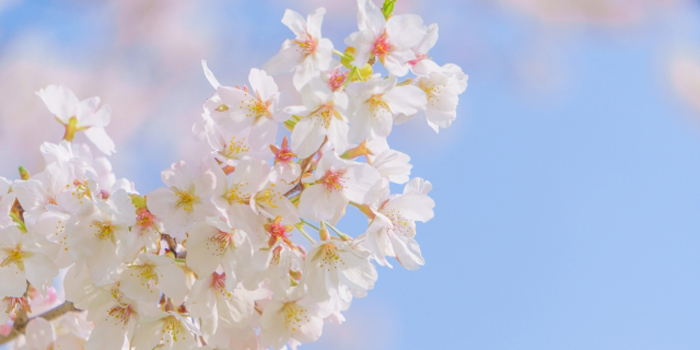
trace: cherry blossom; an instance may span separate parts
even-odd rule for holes
[[[344,151],[348,143],[347,136],[349,129],[346,118],[349,102],[346,92],[333,92],[319,77],[307,84],[302,91],[304,106],[291,106],[286,109],[289,113],[302,117],[296,124],[291,136],[292,149],[300,158],[306,158],[318,150],[326,138],[340,152]]]
[[[356,111],[350,123],[350,140],[356,142],[377,137],[387,137],[391,132],[395,116],[402,115],[412,116],[425,107],[427,103],[426,93],[413,85],[397,86],[397,78],[391,76],[385,79],[373,79],[368,81],[354,82],[348,86],[348,90],[351,94],[351,100]]]
[[[325,12],[325,8],[319,8],[308,15],[306,21],[299,13],[286,9],[282,22],[297,36],[294,40],[286,40],[283,44],[280,52],[265,64],[265,70],[274,75],[284,73],[295,72],[293,80],[295,87],[300,90],[322,71],[330,69],[333,60],[332,56],[333,44],[329,39],[321,37],[321,26]]]
[[[426,32],[421,18],[416,15],[395,15],[387,20],[381,10],[370,0],[358,0],[359,11],[358,20],[359,31],[350,35],[344,42],[357,50],[353,64],[358,67],[363,67],[373,57],[379,60],[392,75],[403,76],[409,72],[409,62],[417,57],[411,48],[419,44],[424,37]]]
[[[148,210],[161,219],[169,234],[177,238],[184,238],[185,231],[194,223],[205,218],[209,214],[213,213],[213,207],[208,199],[214,189],[216,182],[215,176],[210,170],[203,167],[199,169],[194,169],[182,161],[173,164],[171,168],[163,171],[161,176],[163,181],[168,187],[162,187],[155,190],[148,195],[147,200]]]
[[[339,292],[343,287],[356,291],[358,295],[364,295],[368,289],[372,289],[377,278],[377,272],[369,260],[369,251],[363,249],[352,243],[335,240],[331,241],[322,241],[313,246],[309,252],[304,271],[304,281],[308,288],[309,295],[320,301],[328,301],[334,293],[348,301],[347,295]]]
[[[104,128],[110,123],[111,117],[111,109],[106,105],[99,107],[100,103],[100,99],[96,97],[80,101],[72,91],[63,86],[50,85],[36,93],[43,100],[50,112],[54,114],[57,120],[65,126],[66,130],[66,139],[71,141],[76,131],[84,131],[89,140],[102,152],[109,155],[115,152],[115,146],[113,141],[106,133]]]
[[[26,280],[40,290],[43,295],[47,289],[58,274],[58,270],[50,255],[51,245],[45,238],[29,233],[22,233],[19,227],[12,225],[0,230],[0,281],[0,297],[22,297],[27,289]]]
[[[425,264],[417,239],[417,224],[434,218],[431,182],[412,176],[411,156],[389,146],[392,127],[422,112],[433,130],[449,127],[456,118],[459,97],[466,89],[468,76],[455,64],[438,65],[427,54],[437,41],[437,23],[425,28],[419,15],[395,14],[389,0],[381,10],[370,0],[358,0],[358,31],[348,36],[346,51],[336,51],[331,41],[320,34],[325,9],[315,10],[306,17],[287,9],[282,21],[295,34],[262,69],[252,68],[246,85],[222,86],[203,60],[204,75],[216,92],[204,102],[202,115],[193,117],[195,162],[178,161],[161,173],[162,186],[143,195],[129,179],[117,178],[109,158],[93,156],[90,146],[78,141],[75,133],[82,132],[108,157],[115,146],[105,131],[111,119],[110,109],[96,97],[81,101],[66,87],[50,85],[37,93],[66,131],[59,143],[44,142],[39,149],[47,165],[33,174],[20,166],[20,178],[0,177],[0,341],[12,340],[17,349],[68,349],[107,350],[140,349],[294,349],[321,338],[324,323],[342,324],[354,298],[365,297],[379,279],[375,265],[391,266],[387,258],[396,258],[406,269],[414,270]],[[366,226],[342,233],[336,226],[350,209],[367,218]],[[391,184],[406,184],[402,193],[392,193]],[[387,68],[388,76],[373,68],[378,61]]]
[[[391,266],[384,257],[395,257],[406,269],[415,270],[425,263],[418,244],[415,239],[416,231],[415,221],[425,222],[432,219],[435,203],[428,195],[432,187],[431,183],[420,178],[414,178],[405,186],[403,195],[390,195],[389,187],[387,182],[379,183],[368,196],[373,215],[374,216],[366,233],[359,238],[372,253],[373,257],[379,264]]]
[[[261,341],[264,346],[279,349],[291,340],[295,340],[304,343],[313,342],[319,339],[321,335],[324,322],[324,318],[330,315],[331,311],[327,304],[319,303],[307,296],[296,300],[274,300],[267,304],[261,318]]]
[[[371,186],[379,180],[380,176],[378,172],[368,164],[343,160],[333,153],[323,155],[315,173],[304,180],[309,186],[302,192],[299,203],[299,211],[302,216],[315,220],[329,220],[334,223],[338,221],[344,215],[347,205],[350,201],[361,202],[364,196]]]

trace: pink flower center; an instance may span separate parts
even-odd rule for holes
[[[225,273],[219,274],[215,272],[212,275],[212,285],[211,283],[212,289],[214,289],[220,292],[225,292],[225,287],[226,275]]]
[[[388,41],[388,35],[385,31],[380,37],[375,40],[374,46],[371,52],[381,60],[383,60],[388,53],[393,50],[393,46]]]
[[[287,163],[291,162],[295,155],[292,151],[288,146],[283,146],[275,156],[276,160],[276,162],[280,162]]]
[[[124,306],[116,305],[109,310],[109,315],[113,317],[118,321],[126,325],[130,322],[131,315],[135,313],[131,306],[131,305]]]
[[[274,245],[277,241],[282,240],[289,243],[289,232],[293,229],[288,225],[283,224],[278,220],[269,223],[264,226],[266,230],[270,236],[268,243],[270,247]]]
[[[341,73],[340,70],[341,69],[337,69],[330,75],[329,80],[329,84],[333,91],[335,91],[339,89],[343,84],[347,78],[348,74],[348,72]]]
[[[317,45],[317,43],[312,36],[307,33],[305,36],[295,40],[293,43],[299,46],[304,54],[307,55],[313,54],[315,52]]]
[[[345,171],[338,171],[328,170],[324,176],[321,181],[328,191],[339,191],[345,187],[343,183],[345,179],[344,180],[344,176]]]
[[[153,225],[155,218],[155,216],[146,209],[144,208],[139,208],[137,211],[137,225],[144,229],[151,227]]]

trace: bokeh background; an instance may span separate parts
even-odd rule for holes
[[[394,148],[413,156],[414,174],[431,180],[437,205],[435,219],[420,226],[418,238],[428,265],[415,272],[381,267],[378,284],[367,298],[355,300],[343,326],[327,325],[322,340],[304,349],[700,349],[700,6],[696,0],[398,0],[397,11],[419,13],[427,23],[440,23],[440,41],[430,55],[439,63],[457,63],[471,76],[454,125],[436,135],[420,118],[396,128],[390,140]],[[37,147],[45,140],[59,141],[63,132],[33,92],[49,84],[67,84],[82,98],[98,95],[113,108],[113,120],[107,131],[116,141],[118,153],[112,158],[117,175],[130,178],[144,194],[160,185],[160,171],[181,158],[192,157],[195,144],[190,132],[205,99],[214,93],[201,72],[200,60],[204,58],[224,85],[244,84],[249,68],[261,66],[291,33],[279,22],[286,7],[305,13],[323,5],[328,9],[323,33],[343,49],[343,39],[356,28],[354,0],[177,1],[173,0],[0,0],[0,175],[15,178],[20,164],[37,173],[43,166]],[[355,216],[356,223],[341,227],[351,234],[362,233],[361,216]]]

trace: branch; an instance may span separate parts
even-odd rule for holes
[[[17,317],[15,320],[12,330],[8,336],[0,336],[0,345],[5,344],[16,338],[21,334],[23,334],[26,329],[27,324],[32,320],[41,317],[49,321],[51,321],[60,317],[69,312],[78,311],[82,311],[75,308],[74,303],[67,301],[62,304],[40,315],[27,319],[26,311],[23,307],[19,312]]]

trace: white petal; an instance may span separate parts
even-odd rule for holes
[[[299,204],[299,212],[302,217],[306,217],[316,221],[327,220],[335,217],[344,212],[348,201],[347,197],[341,192],[336,191],[330,192],[322,185],[313,185],[305,189],[302,193]]]
[[[278,53],[265,63],[263,69],[270,74],[273,75],[288,73],[292,72],[297,66],[304,55],[297,45],[288,45],[282,47]]]
[[[268,75],[265,71],[259,69],[253,68],[250,72],[249,77],[249,81],[253,90],[259,96],[262,101],[269,101],[276,97],[279,91],[277,85],[272,77]]]
[[[8,296],[13,297],[22,297],[26,289],[26,282],[25,273],[18,268],[16,264],[10,264],[0,268],[0,285],[0,297]],[[0,255],[0,258],[4,259],[5,255]]]
[[[207,64],[206,60],[202,60],[202,65],[204,72],[205,76],[210,84],[214,89],[218,89],[221,85],[216,78],[209,68]]]
[[[107,134],[103,127],[91,127],[85,131],[85,134],[92,143],[103,153],[107,155],[110,155],[116,152],[115,149],[115,145],[113,141]]]
[[[181,268],[171,263],[166,265],[159,266],[158,270],[163,275],[159,280],[159,286],[163,293],[176,300],[180,300],[186,296],[188,291],[185,273]]]
[[[50,112],[52,113],[65,124],[68,124],[69,118],[73,116],[79,103],[78,99],[72,91],[63,86],[51,85],[37,92],[38,95],[46,105]]]
[[[419,109],[423,109],[427,103],[426,93],[418,87],[411,85],[405,86],[398,86],[385,94],[386,100],[389,104],[393,113],[397,114],[414,115]]]
[[[56,339],[56,335],[55,330],[51,323],[42,317],[33,318],[27,325],[25,333],[27,344],[31,349],[48,349]]]
[[[282,21],[282,23],[286,25],[294,34],[298,36],[306,33],[306,22],[304,18],[298,13],[294,11],[287,9],[284,14]]]
[[[381,10],[376,6],[372,0],[359,0],[358,3],[359,10],[358,15],[358,26],[361,31],[368,30],[376,37],[382,35],[386,26],[387,22]]]
[[[307,15],[307,21],[306,26],[309,34],[314,38],[319,39],[322,35],[321,28],[323,21],[324,16],[326,12],[325,8],[319,8]]]
[[[46,294],[46,289],[52,285],[53,280],[58,274],[58,269],[52,260],[44,254],[39,252],[35,252],[31,256],[24,259],[27,280],[44,295]]]
[[[386,30],[392,44],[402,48],[410,48],[418,44],[425,35],[426,32],[424,27],[422,18],[417,15],[406,14],[402,15],[395,15],[388,20],[386,24]]]
[[[299,121],[295,126],[291,136],[291,148],[296,153],[299,158],[305,158],[310,156],[318,150],[326,136],[327,130],[321,125],[321,121],[314,117],[306,117]]]

